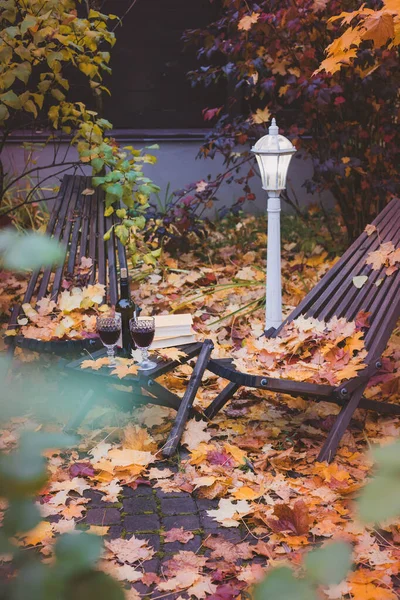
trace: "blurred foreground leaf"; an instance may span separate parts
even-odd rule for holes
[[[58,539],[55,545],[55,556],[62,566],[62,575],[68,574],[77,573],[94,567],[101,554],[102,548],[102,541],[100,537],[94,535],[83,533],[65,534]]]
[[[120,584],[105,573],[98,571],[90,571],[72,580],[70,588],[68,588],[65,596],[66,600],[124,600],[125,596],[122,588]]]
[[[374,448],[371,453],[377,468],[377,473],[366,485],[361,492],[358,504],[358,513],[362,521],[369,523],[377,523],[388,519],[397,518],[400,514],[400,442],[396,442],[385,446]]]
[[[398,517],[400,513],[400,472],[394,473],[391,471],[383,471],[375,476],[364,488],[358,502],[358,510],[359,516],[364,522],[375,523],[383,521],[387,519]]]
[[[0,232],[0,253],[5,268],[17,271],[22,271],[36,269],[42,266],[47,266],[55,264],[60,264],[64,258],[64,251],[61,245],[57,242],[44,235],[34,232],[29,232],[25,234],[20,234],[10,229]]]
[[[309,552],[306,557],[305,561],[305,565],[308,575],[319,584],[326,586],[333,585],[338,585],[346,576],[351,566],[351,546],[343,542],[336,542],[327,545],[322,548]]]
[[[292,570],[287,567],[281,567],[271,571],[263,581],[256,587],[253,600],[318,600],[318,597],[311,583],[304,579],[299,579],[295,577]]]

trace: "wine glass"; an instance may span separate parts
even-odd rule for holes
[[[115,313],[114,315],[102,316],[97,317],[97,331],[103,344],[106,348],[109,361],[109,366],[113,368],[117,366],[115,359],[115,348],[121,332],[121,317],[119,313]]]
[[[138,317],[130,320],[130,329],[132,338],[135,343],[137,348],[141,350],[142,357],[139,366],[141,370],[148,370],[156,367],[157,363],[149,359],[148,349],[153,341],[155,333],[155,321],[154,317]]]

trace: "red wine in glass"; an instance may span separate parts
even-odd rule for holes
[[[99,336],[101,340],[105,346],[110,346],[108,345],[114,346],[117,342],[119,338],[120,332],[121,331],[117,328],[112,329],[108,328],[104,328],[106,329],[100,329],[98,330]]]
[[[147,370],[152,369],[158,365],[155,362],[150,360],[148,354],[148,349],[153,341],[155,334],[155,321],[153,317],[138,317],[130,320],[130,329],[132,338],[135,343],[137,348],[141,350],[142,356],[141,362],[139,364],[140,370]]]
[[[102,316],[97,318],[97,331],[103,344],[107,349],[107,353],[109,360],[109,367],[116,367],[115,354],[115,347],[121,332],[121,317],[117,312],[114,316]]]
[[[132,331],[132,336],[135,343],[138,348],[148,348],[154,340],[155,331],[149,331],[145,329],[137,329],[136,331]]]

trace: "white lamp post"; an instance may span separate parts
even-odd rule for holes
[[[281,207],[280,202],[280,193],[286,186],[286,180],[289,164],[296,149],[288,139],[279,134],[279,130],[274,117],[269,130],[269,134],[260,138],[252,149],[256,156],[260,171],[263,189],[268,192],[268,236],[267,259],[266,302],[266,331],[272,327],[277,328],[282,322],[282,301],[281,268],[280,216]]]

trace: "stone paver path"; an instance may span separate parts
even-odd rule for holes
[[[234,543],[243,540],[247,533],[239,528],[223,528],[216,521],[207,515],[207,510],[217,508],[219,500],[198,499],[185,492],[165,493],[159,488],[141,484],[135,489],[125,486],[117,504],[103,502],[101,493],[91,490],[84,492],[84,496],[91,499],[85,517],[80,523],[88,525],[109,526],[109,530],[105,538],[112,539],[119,538],[128,539],[133,535],[140,539],[146,539],[156,552],[154,558],[143,563],[144,572],[153,572],[161,576],[164,563],[181,550],[197,552],[208,554],[208,550],[202,547],[202,543],[210,534],[217,534]],[[181,527],[195,536],[183,545],[180,541],[165,543],[165,534],[168,530]],[[152,589],[139,582],[132,586],[141,594],[152,598]],[[168,594],[169,600],[183,594]],[[160,463],[157,468],[166,468],[166,463]],[[169,469],[176,470],[176,466],[167,465]],[[160,591],[153,593],[154,597],[160,595]]]

